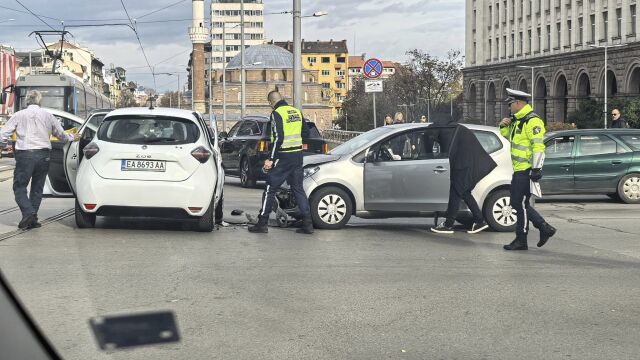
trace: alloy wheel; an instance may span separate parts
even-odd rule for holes
[[[345,200],[341,197],[335,194],[330,194],[325,196],[319,201],[317,210],[319,215],[320,219],[326,223],[331,224],[336,224],[341,222],[344,218],[346,214],[347,208]]]
[[[624,182],[623,187],[623,192],[625,196],[629,199],[634,200],[640,200],[640,177],[634,176],[629,178]]]
[[[494,218],[496,222],[506,227],[511,226],[515,224],[517,219],[516,215],[516,211],[511,206],[509,197],[500,197],[494,204],[492,209],[492,213]]]

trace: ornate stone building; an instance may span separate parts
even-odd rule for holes
[[[464,114],[466,121],[482,123],[486,120],[488,124],[495,124],[496,120],[508,115],[509,110],[503,102],[507,86],[533,93],[535,110],[548,121],[564,122],[569,114],[576,110],[581,100],[590,98],[603,101],[605,89],[605,46],[608,47],[607,88],[608,98],[631,97],[640,97],[640,20],[637,16],[637,0],[466,0],[466,66],[464,70]]]
[[[277,89],[284,95],[288,102],[292,105],[293,53],[275,45],[264,44],[250,47],[245,50],[246,92],[246,115],[269,115],[272,110],[267,101],[267,96],[270,91]],[[332,123],[332,108],[329,104],[329,98],[324,95],[321,84],[317,83],[318,70],[303,70],[302,82],[303,88],[303,115],[311,121],[315,122],[319,129],[331,128]],[[231,127],[240,117],[241,111],[241,85],[240,76],[241,60],[239,54],[228,63],[226,70],[226,110],[227,128]],[[223,117],[223,97],[222,70],[214,70],[213,89],[213,110],[219,125]]]

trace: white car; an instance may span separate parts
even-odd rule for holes
[[[80,130],[81,140],[65,146],[64,168],[72,190],[76,194],[75,217],[78,228],[89,228],[95,226],[96,216],[115,216],[158,217],[191,220],[197,220],[197,231],[212,231],[216,222],[222,221],[223,187],[224,175],[215,131],[206,125],[200,114],[191,111],[163,108],[125,108],[112,111],[106,115],[98,128],[88,121]]]

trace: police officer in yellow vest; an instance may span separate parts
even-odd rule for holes
[[[506,100],[510,107],[512,118],[504,118],[499,124],[501,134],[510,140],[512,165],[514,172],[511,185],[511,204],[517,215],[516,232],[516,239],[508,245],[503,246],[505,250],[528,250],[527,237],[530,220],[540,232],[540,239],[537,246],[541,247],[555,234],[556,229],[547,223],[544,219],[529,203],[531,195],[531,182],[538,182],[542,177],[542,169],[545,152],[545,146],[543,141],[545,133],[545,126],[543,120],[534,112],[532,107],[527,103],[530,95],[524,92],[506,88],[508,96]]]
[[[269,159],[265,161],[263,168],[267,172],[267,186],[263,194],[262,203],[258,224],[249,227],[249,231],[255,233],[268,233],[267,223],[275,200],[276,192],[286,180],[294,195],[300,211],[303,216],[303,227],[296,232],[310,234],[314,232],[310,211],[310,206],[303,187],[303,159],[302,155],[303,143],[303,133],[307,131],[302,114],[300,110],[288,105],[282,96],[278,91],[272,91],[267,95],[270,106],[274,109],[271,115],[272,143],[272,149]]]

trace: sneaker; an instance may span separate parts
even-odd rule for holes
[[[435,233],[446,234],[453,234],[454,232],[453,227],[451,226],[447,226],[443,221],[442,223],[435,227],[431,227],[430,230]]]
[[[480,232],[488,228],[489,227],[487,223],[484,221],[480,221],[482,222],[474,222],[470,229],[466,232],[470,234],[475,234]]]

